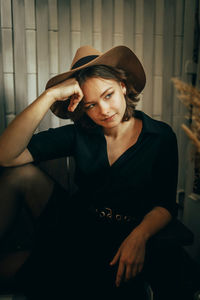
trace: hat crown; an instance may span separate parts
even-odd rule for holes
[[[88,45],[84,45],[86,46],[80,46],[82,47],[78,48],[74,56],[70,69],[72,69],[72,68],[77,62],[78,61],[85,57],[90,56],[98,56],[103,54],[99,51]]]

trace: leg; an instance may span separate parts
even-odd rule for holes
[[[5,168],[1,169],[0,178],[0,233],[1,245],[0,276],[9,278],[13,276],[27,257],[29,256],[29,251],[19,251],[16,253],[2,255],[2,247],[9,243],[8,238],[16,230],[16,226],[14,225],[18,218],[22,209],[26,207],[33,222],[35,222],[45,207],[52,192],[54,184],[53,181],[38,168],[31,164],[13,168]],[[9,266],[9,260],[11,265],[13,266]],[[16,264],[15,261],[15,256],[16,258]]]
[[[10,227],[15,219],[18,212],[22,205],[25,204],[28,209],[31,213],[33,219],[36,219],[41,213],[46,205],[51,194],[53,189],[54,184],[53,181],[38,168],[31,164],[28,164],[23,166],[12,168],[6,168],[1,171],[0,186],[0,238],[2,238],[6,232]]]

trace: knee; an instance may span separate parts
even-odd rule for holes
[[[8,186],[11,188],[17,187],[24,184],[26,180],[33,178],[32,166],[30,164],[26,165],[17,167],[12,167],[4,168],[2,172],[1,171],[0,181],[1,187],[5,187]]]
[[[52,180],[45,175],[40,169],[32,164],[28,164],[20,166],[6,168],[1,172],[0,181],[0,185],[3,186],[9,186],[9,188],[24,189],[26,189],[31,186],[35,187],[39,185],[49,185],[49,186],[53,184]]]
[[[49,177],[41,170],[33,164],[28,164],[22,166],[16,167],[6,168],[1,172],[0,181],[0,189],[2,193],[7,196],[12,195],[12,197],[20,197],[20,199],[23,199],[26,204],[31,210],[34,216],[39,216],[41,212],[44,208],[53,190],[54,184],[53,180]]]

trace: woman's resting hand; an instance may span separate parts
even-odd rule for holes
[[[171,221],[172,217],[169,211],[165,207],[156,206],[148,213],[144,217],[141,223],[135,228],[133,230],[126,238],[122,243],[115,256],[111,262],[111,266],[114,265],[118,262],[118,267],[116,279],[116,285],[119,286],[121,281],[124,280],[126,281],[136,276],[142,270],[144,262],[145,256],[146,244],[150,237],[154,235],[158,232],[164,227]]]
[[[116,286],[118,287],[123,280],[126,281],[130,280],[130,279],[135,277],[137,274],[141,272],[144,264],[145,254],[146,245],[146,241],[145,237],[140,234],[137,230],[133,230],[126,238],[122,243],[113,259],[110,263],[111,267],[112,266],[118,263],[118,268],[116,278]]]

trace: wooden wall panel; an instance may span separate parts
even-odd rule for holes
[[[14,98],[15,100],[14,93],[14,85],[13,74],[5,73],[4,76],[4,96],[6,101],[5,102],[4,107],[7,115],[12,114],[14,114],[15,110],[15,105]]]
[[[143,58],[144,60],[143,53],[143,44],[144,24],[144,1],[142,0],[137,0],[133,2],[134,17],[133,15],[133,17],[135,21],[133,25],[134,27],[133,34],[133,50],[142,63],[143,65]],[[140,100],[138,104],[137,105],[137,109],[139,110],[143,110],[143,93],[144,95],[143,91],[140,95]]]
[[[11,4],[11,0],[1,0],[1,27],[4,28],[11,28],[12,26],[12,13]]]
[[[161,119],[162,112],[163,94],[163,38],[164,8],[164,0],[156,0],[155,3],[155,23],[154,38],[153,43],[154,41],[154,60],[153,81],[153,107],[152,116],[157,119]]]
[[[113,31],[113,46],[122,45],[123,43],[123,37],[124,27],[123,29],[124,24],[124,20],[123,5],[123,0],[115,0],[114,3],[114,13],[113,20],[114,18]]]
[[[58,74],[58,32],[56,31],[53,30],[49,31],[49,65],[50,71],[49,69],[50,77],[57,75],[55,74]]]
[[[25,7],[25,25],[26,29],[34,29],[36,28],[35,19],[35,0],[26,0],[24,1]]]
[[[102,43],[102,50],[103,52],[108,50],[109,49],[113,46],[113,35],[114,19],[113,21],[114,15],[114,9],[113,0],[102,0],[102,38],[103,36]]]
[[[23,110],[27,103],[27,92],[26,85],[27,79],[26,72],[26,59],[25,36],[25,17],[24,4],[24,0],[14,0],[16,1],[12,1],[13,9],[13,35],[14,57],[14,69],[15,75],[14,79],[15,87],[15,100],[16,114],[20,113]]]
[[[58,17],[57,19],[58,14],[57,7],[58,9],[57,0],[48,0],[49,15],[48,22],[49,30],[51,30],[56,31],[58,28]]]
[[[27,73],[30,74],[36,74],[37,69],[36,60],[36,32],[35,30],[27,29],[26,32],[26,56],[27,62],[26,60],[27,66]]]
[[[36,0],[36,24],[37,36],[36,40],[37,50],[37,57],[38,79],[38,94],[42,93],[44,89],[46,83],[49,78],[49,68],[50,70],[49,61],[50,63],[49,56],[49,45],[48,24],[48,1],[46,0],[42,1]]]
[[[14,72],[13,59],[13,46],[12,29],[10,28],[4,28],[6,27],[2,28],[2,44],[3,62],[3,69],[4,73],[12,73]]]
[[[37,93],[38,95],[42,93],[44,91],[46,83],[48,80],[50,76],[49,75],[50,68],[49,63],[49,39],[48,28],[49,30],[48,21],[48,2],[47,0],[39,1],[41,0],[36,0],[36,26],[37,36],[36,40],[37,46],[37,66],[38,70],[37,79]],[[39,130],[44,130],[48,128],[51,124],[51,115],[49,111],[41,122],[39,126]]]
[[[48,18],[49,38],[49,69],[50,77],[52,77],[58,74],[58,19],[57,4],[57,0],[48,0],[48,5],[49,11]]]
[[[58,6],[58,58],[58,65],[59,73],[62,73],[70,69],[71,63],[71,56],[72,58],[71,51],[71,15],[70,13],[71,9],[70,4],[70,0],[58,0],[57,4]],[[67,121],[62,119],[58,119],[60,125],[64,125],[70,122]]]
[[[153,113],[153,78],[154,56],[154,33],[155,11],[155,1],[153,0],[144,0],[144,24],[143,45],[143,49],[144,53],[143,54],[144,60],[143,58],[144,67],[146,72],[147,78],[146,86],[144,91],[143,106],[143,111],[150,114],[151,116]]]
[[[31,103],[36,99],[37,95],[37,57],[36,40],[37,36],[36,27],[35,3],[35,1],[33,0],[25,0],[25,19],[26,41],[26,54],[27,76],[27,94],[26,105],[30,104]]]
[[[100,0],[93,0],[93,44],[94,48],[95,48],[100,51],[102,50],[102,41],[103,37],[102,30],[102,1]]]
[[[27,74],[27,105],[31,104],[37,97],[37,75],[35,74]]]
[[[3,75],[4,89],[4,107],[6,115],[6,117],[10,114],[15,114],[15,105],[14,88],[13,79],[14,81],[13,74],[14,76],[13,59],[13,46],[12,33],[12,29],[10,28],[2,28],[2,58],[3,62],[2,66],[3,72],[2,77]],[[6,124],[8,124],[7,121]]]
[[[2,46],[2,27],[2,21],[1,14],[2,8],[2,4],[0,1],[0,134],[2,133],[5,127],[6,123],[5,117],[6,117],[5,109],[4,94],[3,74],[3,63]]]
[[[2,93],[1,94],[1,115],[4,114],[1,120],[1,125],[7,126],[11,120],[15,117],[15,108],[14,85],[14,77],[13,54],[13,43],[12,26],[13,28],[12,21],[12,15],[11,0],[5,1],[7,0],[1,0],[1,44],[0,42],[1,48],[1,57],[2,61],[1,68],[1,76],[2,80],[1,89]]]
[[[58,34],[59,32],[58,41],[59,62],[59,72],[62,73],[69,69],[71,64],[71,37],[70,33],[71,31],[70,10],[70,0],[58,0],[58,16],[59,14],[58,23]]]
[[[135,18],[135,1],[131,0],[124,0],[123,18],[124,22],[123,27],[123,37],[124,45],[125,45],[131,49],[133,50],[135,49],[134,40],[134,32],[135,26],[134,22]]]
[[[49,77],[53,77],[59,73],[59,69],[58,46],[58,6],[57,0],[48,0],[48,28],[49,48]],[[60,124],[59,118],[57,118],[49,109],[49,123],[48,127],[58,127]]]
[[[133,49],[138,57],[141,61],[143,64],[143,43],[144,25],[144,1],[142,0],[136,0],[135,4],[133,8],[134,9],[135,27],[135,33],[134,31],[135,37],[133,47]],[[133,3],[134,5],[134,2]]]
[[[92,37],[93,31],[93,14],[92,16],[93,11],[92,0],[86,0],[80,2],[80,6],[81,24],[81,45],[92,45],[93,35]]]
[[[81,23],[80,0],[71,0],[71,40],[72,58],[75,54],[76,50],[80,47],[81,39]]]
[[[173,101],[172,90],[173,86],[172,85],[171,78],[173,77],[174,71],[174,51],[175,47],[174,42],[175,18],[175,1],[173,0],[165,0],[164,5],[165,3],[164,10],[164,32],[163,55],[163,61],[164,65],[163,66],[164,70],[163,75],[163,99],[162,108],[163,106],[162,115],[162,119],[168,123],[172,125],[172,119],[173,113],[172,115],[173,104],[172,99]]]

